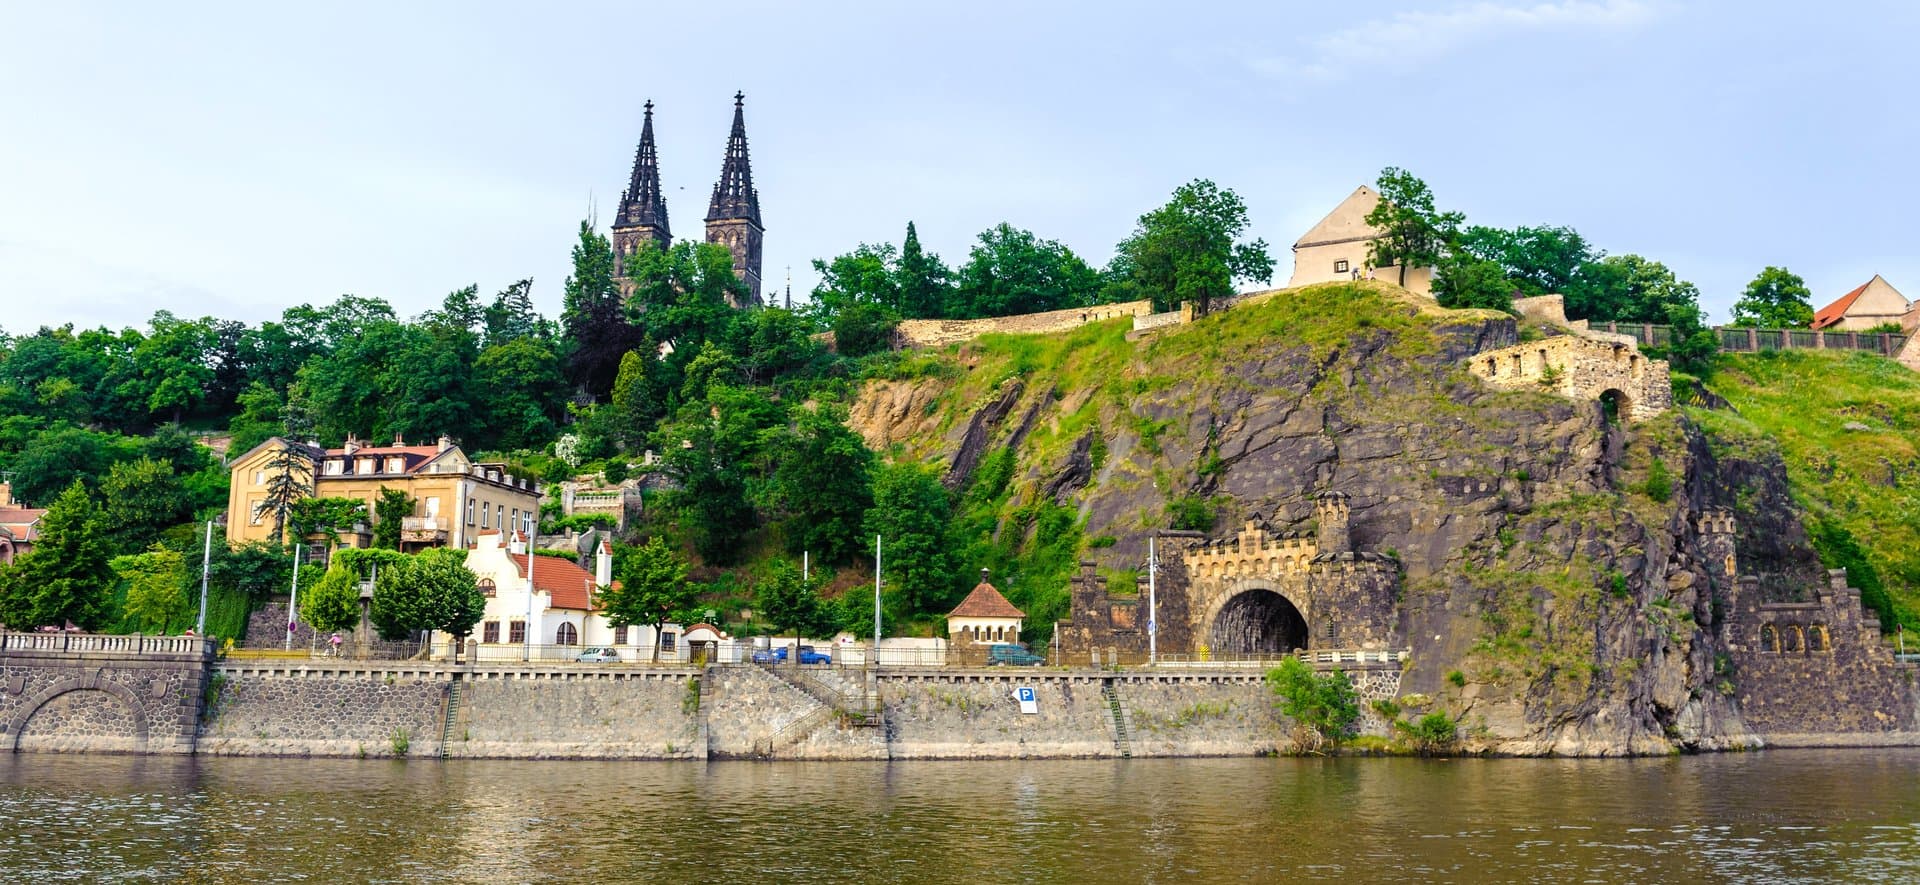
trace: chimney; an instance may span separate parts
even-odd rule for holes
[[[12,506],[11,487],[10,482],[0,482],[0,509]]]
[[[393,447],[405,447],[405,442],[401,433],[396,432],[393,443]]]
[[[346,455],[352,455],[361,448],[361,442],[351,434],[346,437],[343,448]]]
[[[451,449],[454,444],[449,436],[442,434],[437,441],[437,446],[438,452],[443,453]]]
[[[603,536],[598,546],[595,565],[595,582],[601,588],[610,587],[612,579],[612,554],[609,541]]]

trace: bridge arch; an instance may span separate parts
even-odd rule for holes
[[[4,745],[8,752],[19,752],[36,717],[46,713],[78,713],[98,724],[114,725],[117,718],[125,718],[127,735],[107,735],[126,738],[128,752],[139,752],[145,749],[149,735],[148,719],[140,698],[127,686],[91,675],[83,677],[69,677],[55,682],[35,694],[5,726]],[[62,732],[57,724],[51,735],[59,736]]]

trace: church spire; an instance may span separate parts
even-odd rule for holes
[[[721,176],[715,187],[706,220],[706,242],[725,245],[732,255],[734,271],[746,286],[746,296],[733,306],[761,305],[762,240],[764,232],[757,195],[752,181],[744,123],[744,93],[736,93],[734,116]]]
[[[759,226],[761,221],[757,192],[753,186],[744,121],[744,92],[737,92],[734,115],[721,175],[715,187],[706,220],[710,222],[726,219],[746,219]]]
[[[623,195],[615,221],[614,228],[651,227],[651,235],[663,246],[671,241],[668,215],[661,186],[653,128],[653,103],[649,99],[644,106],[645,110],[643,128],[634,163],[629,186]]]

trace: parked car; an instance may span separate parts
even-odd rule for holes
[[[789,660],[789,647],[783,646],[776,649],[755,650],[751,658],[754,663],[783,663]],[[802,665],[831,664],[831,654],[819,652],[811,645],[800,645],[799,661]]]
[[[1045,660],[1044,656],[1035,654],[1022,644],[995,644],[990,647],[987,662],[989,666],[1001,665],[1032,666],[1044,664]]]
[[[617,650],[609,647],[589,647],[577,655],[575,659],[580,662],[618,662],[622,659]]]

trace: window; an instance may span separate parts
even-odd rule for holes
[[[661,650],[670,652],[675,650],[676,644],[677,634],[670,632],[663,632],[660,637],[660,644]]]
[[[512,521],[511,523],[516,529],[519,528],[521,523],[519,509],[517,508],[513,508],[512,513]]]
[[[441,499],[436,496],[430,496],[425,499],[425,517],[429,519],[433,519],[437,518]]]
[[[254,473],[253,485],[257,486],[261,486],[265,484],[265,470],[256,470]]]
[[[613,641],[615,645],[624,645],[628,644],[628,626],[619,626],[615,628]]]
[[[370,457],[359,459],[356,468],[356,473],[362,475],[372,475],[375,471],[375,459]]]
[[[522,620],[514,620],[509,622],[509,642],[515,644],[520,644],[526,642],[526,623]]]
[[[466,524],[470,526],[475,525],[475,500],[469,499],[466,511]]]
[[[490,620],[483,623],[482,642],[485,644],[494,644],[499,642],[499,622]]]
[[[481,516],[480,521],[480,527],[487,528],[491,521],[491,505],[487,502],[482,502],[480,512]]]
[[[555,644],[562,646],[572,646],[578,644],[578,635],[577,630],[573,624],[563,621],[556,630]]]
[[[392,457],[387,460],[386,473],[398,474],[404,472],[404,459],[400,457]]]
[[[495,529],[505,529],[506,508],[500,505],[495,512]]]
[[[490,579],[483,579],[478,582],[478,588],[486,598],[495,598],[497,594],[497,588],[495,582]]]
[[[251,506],[251,511],[249,519],[249,524],[255,526],[262,525],[265,509],[265,505],[264,501],[254,501]]]
[[[1335,261],[1334,270],[1335,273],[1348,273],[1350,268],[1348,260],[1343,259]]]
[[[329,459],[325,465],[324,471],[325,475],[334,476],[342,475],[345,467],[345,463],[343,459]]]

